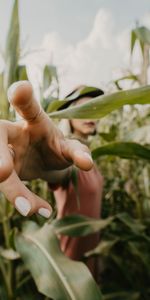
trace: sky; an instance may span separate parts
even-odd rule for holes
[[[129,54],[130,30],[134,27],[136,22],[150,26],[150,1],[146,0],[72,0],[20,0],[19,5],[22,45],[25,45],[25,49],[31,52],[26,59],[31,80],[36,89],[39,84],[42,66],[46,63],[54,64],[57,66],[60,80],[60,86],[62,97],[78,84],[85,84],[98,86],[106,89],[109,82],[130,67],[129,60]],[[0,0],[0,48],[3,49],[7,33],[13,0]],[[34,52],[30,50],[37,50]]]

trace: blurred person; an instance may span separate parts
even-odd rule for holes
[[[66,175],[64,183],[61,187],[50,186],[55,189],[54,193],[57,206],[57,218],[59,219],[65,216],[77,214],[96,219],[100,218],[101,211],[101,207],[103,184],[103,178],[95,164],[94,164],[92,169],[88,171],[80,170],[74,167],[68,168],[68,175]],[[84,253],[96,247],[99,241],[99,233],[95,233],[97,234],[92,234],[85,237],[80,237],[74,238],[62,235],[60,238],[61,248],[64,253],[69,257],[75,260],[82,260]],[[73,119],[71,120],[62,120],[59,126],[64,134],[69,136],[69,137],[77,139],[81,142],[86,145],[88,144],[88,137],[95,134],[96,130],[96,121],[88,119]],[[71,105],[79,105],[85,103],[90,100],[90,99],[104,94],[103,91],[97,88],[88,88],[85,86],[80,86],[65,98],[68,99],[74,99],[69,101],[67,105],[65,104],[63,108],[67,107],[71,102]],[[87,260],[87,265],[96,280],[98,281],[99,274],[98,259],[96,258],[91,258]],[[74,171],[77,178],[77,189],[73,182],[73,181]]]
[[[90,152],[85,142],[89,134],[95,133],[95,122],[86,120],[87,122],[74,120],[67,123],[71,125],[73,133],[78,136],[78,140],[73,138],[66,138],[50,119],[36,100],[30,83],[26,81],[21,81],[13,84],[8,91],[8,99],[22,119],[15,122],[11,122],[6,120],[0,120],[0,190],[18,211],[22,216],[29,216],[35,213],[39,214],[46,218],[50,217],[52,209],[48,202],[33,193],[25,186],[22,180],[30,180],[38,178],[44,179],[52,185],[57,185],[62,186],[54,194],[59,197],[60,190],[67,198],[61,196],[61,200],[57,198],[58,208],[58,217],[73,213],[78,213],[95,218],[99,219],[102,187],[102,178],[93,164]],[[82,239],[81,244],[79,239],[61,238],[61,245],[66,254],[74,259],[80,259],[84,252],[95,247],[98,241],[98,235],[93,235]],[[79,192],[80,204],[80,208],[77,207],[76,197],[74,189],[70,179],[73,163],[78,169]],[[96,265],[92,260],[88,265],[95,278]],[[77,101],[86,101],[95,95],[83,95],[87,97],[77,97]],[[66,186],[66,178],[68,178],[68,184],[64,189],[64,183]],[[81,173],[79,170],[85,171]]]

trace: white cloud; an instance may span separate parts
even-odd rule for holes
[[[36,87],[37,77],[40,81],[40,77],[38,72],[45,63],[52,63],[57,65],[60,76],[60,84],[61,96],[63,96],[78,84],[85,84],[105,87],[110,80],[115,76],[121,68],[127,69],[129,65],[129,45],[130,41],[129,38],[130,28],[125,29],[123,32],[118,32],[115,25],[111,12],[104,9],[100,9],[97,14],[94,21],[93,26],[87,37],[83,40],[75,44],[70,44],[63,40],[57,32],[48,33],[45,35],[41,44],[42,51],[29,57],[28,64],[30,67],[30,73],[32,73],[32,81]]]
[[[141,19],[141,24],[146,26],[149,27],[150,27],[150,12],[146,13]]]

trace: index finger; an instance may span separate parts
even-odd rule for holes
[[[20,81],[13,83],[9,88],[7,93],[9,102],[13,105],[15,109],[19,114],[24,119],[30,123],[31,122],[40,122],[43,117],[44,112],[41,106],[35,98],[33,91],[32,85],[28,82],[30,81]]]

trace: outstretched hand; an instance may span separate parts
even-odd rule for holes
[[[47,202],[31,192],[23,183],[21,180],[29,180],[37,178],[41,178],[53,182],[53,175],[56,170],[63,170],[74,164],[81,169],[88,170],[92,168],[93,164],[88,148],[78,141],[64,138],[63,134],[58,129],[43,110],[38,102],[35,100],[31,84],[27,81],[21,81],[13,84],[8,91],[8,98],[10,102],[22,118],[22,120],[15,122],[0,120],[0,191],[4,193],[7,198],[16,208],[24,216],[30,215],[34,213],[38,213],[47,218],[50,216],[52,210],[50,206]]]

